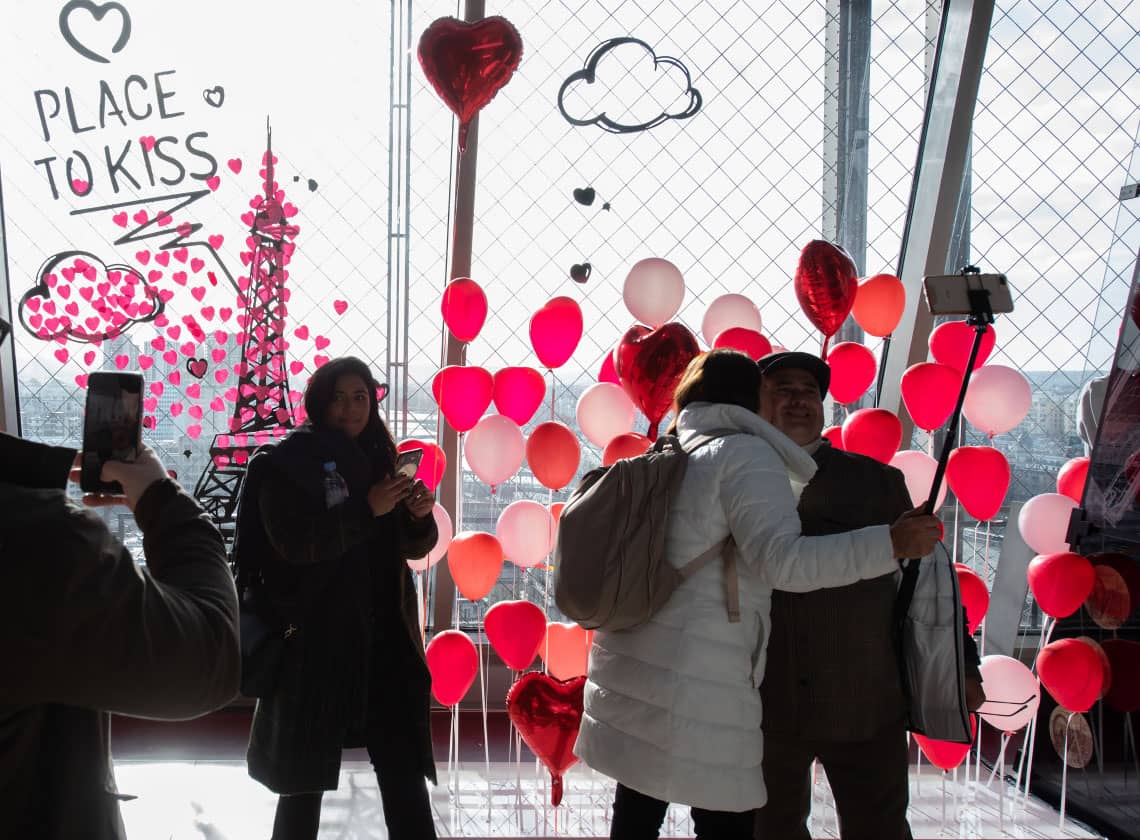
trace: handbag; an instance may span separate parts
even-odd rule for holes
[[[254,590],[248,589],[242,593],[239,608],[241,667],[240,691],[245,696],[262,698],[271,695],[275,688],[288,641],[297,630],[291,623],[282,628],[280,623],[267,616],[267,611],[258,604]]]
[[[965,744],[972,741],[971,728],[965,692],[965,618],[957,576],[949,556],[943,548],[943,557],[934,556],[909,560],[904,567],[895,607],[895,628],[901,680],[908,707],[908,730],[929,738]]]

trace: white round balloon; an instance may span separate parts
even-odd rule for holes
[[[671,262],[660,258],[647,258],[636,263],[626,277],[623,288],[623,299],[628,309],[636,320],[654,329],[668,322],[679,310],[684,298],[685,290],[682,274]]]
[[[553,550],[556,530],[554,520],[549,510],[542,504],[529,500],[521,500],[508,505],[499,516],[496,527],[496,536],[499,540],[506,558],[522,568],[537,566]]]
[[[1040,700],[1040,690],[1038,681],[1028,667],[1016,659],[1002,655],[988,655],[981,658],[980,671],[987,700],[977,711],[981,718],[1002,732],[1011,733],[1023,729],[1036,715]]]
[[[603,448],[616,436],[632,431],[638,410],[623,388],[613,383],[603,382],[589,387],[581,394],[576,407],[576,417],[579,428],[594,445]]]
[[[740,327],[762,333],[762,319],[758,309],[751,299],[741,294],[726,294],[718,297],[710,304],[702,320],[701,332],[707,346],[712,347],[715,339],[724,330],[735,327]]]
[[[1018,527],[1023,540],[1036,554],[1051,554],[1071,551],[1066,537],[1071,511],[1078,505],[1072,498],[1058,493],[1043,493],[1029,499],[1022,507],[1018,516]]]
[[[453,536],[453,524],[448,512],[437,502],[433,507],[432,514],[437,526],[439,536],[436,544],[424,558],[406,560],[408,565],[413,571],[425,571],[439,562],[446,553]]]
[[[968,421],[979,430],[991,437],[1010,431],[1026,417],[1032,405],[1032,395],[1030,385],[1025,376],[1018,371],[1002,365],[985,365],[972,373],[964,403],[963,412]]]
[[[926,453],[915,450],[898,451],[888,464],[898,469],[903,473],[912,505],[919,506],[927,501],[937,467],[937,461]],[[935,507],[935,512],[942,506],[947,494],[947,482],[943,480],[940,487]]]
[[[485,416],[465,435],[464,456],[468,465],[480,480],[494,488],[513,476],[521,466],[525,455],[525,441],[519,425],[504,415],[495,414]]]

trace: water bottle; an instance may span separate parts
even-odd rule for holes
[[[324,462],[324,484],[326,503],[326,507],[330,509],[343,503],[349,496],[348,486],[344,479],[336,470],[336,465],[334,461]]]

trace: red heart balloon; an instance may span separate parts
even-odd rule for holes
[[[938,428],[948,419],[956,404],[962,382],[962,373],[949,365],[924,362],[913,365],[905,371],[900,380],[900,391],[907,410],[916,425],[928,432]]]
[[[398,453],[422,449],[424,453],[414,478],[423,481],[430,491],[434,491],[441,481],[446,468],[446,456],[443,450],[433,442],[416,440],[404,440],[397,447]]]
[[[457,630],[448,630],[435,635],[426,647],[426,660],[432,679],[431,692],[442,705],[451,706],[459,702],[473,683],[478,671],[478,655],[475,645],[467,635]]]
[[[802,310],[827,339],[836,333],[852,309],[858,288],[857,274],[854,262],[846,252],[832,243],[822,240],[813,240],[806,245],[801,252],[794,279],[794,288]]]
[[[454,280],[445,287],[441,302],[441,312],[445,323],[458,341],[470,342],[479,334],[485,321],[488,307],[486,296],[480,286],[470,278],[463,277]]]
[[[437,19],[422,33],[418,47],[418,58],[426,76],[441,98],[456,115],[459,121],[458,147],[461,153],[465,150],[469,123],[510,79],[522,58],[522,42],[519,33],[509,21],[499,16],[492,16],[470,24],[449,16]]]
[[[529,422],[545,397],[546,383],[541,373],[534,369],[526,367],[507,367],[494,373],[494,389],[493,400],[498,411],[522,426]]]
[[[960,373],[964,373],[976,331],[964,321],[951,321],[939,325],[931,332],[928,342],[930,353],[937,362],[955,369]],[[986,326],[973,369],[976,370],[984,364],[995,346],[996,334],[992,325]]]
[[[883,463],[888,463],[897,451],[902,435],[901,423],[895,415],[887,409],[875,408],[864,408],[851,413],[842,424],[842,437],[843,447],[846,451],[864,455],[875,459]]]
[[[1096,573],[1090,561],[1081,555],[1070,552],[1060,552],[1035,556],[1027,568],[1027,577],[1030,589],[1042,610],[1054,618],[1065,618],[1076,612],[1093,591],[1096,581]],[[1072,711],[1085,711],[1067,706]]]
[[[854,342],[842,342],[833,346],[828,354],[827,363],[831,368],[829,391],[835,401],[844,404],[852,402],[863,396],[874,380],[877,364],[873,353],[864,345]]]
[[[484,618],[484,630],[493,648],[508,667],[520,671],[529,667],[538,653],[546,633],[546,618],[540,607],[527,600],[499,601],[487,611]]]
[[[1042,683],[1061,707],[1072,712],[1087,712],[1099,697],[1104,677],[1103,666],[1097,653],[1091,646],[1075,638],[1069,638],[1052,642],[1041,649],[1036,659],[1037,670]]]
[[[531,317],[529,330],[532,346],[543,365],[550,369],[556,369],[568,361],[580,341],[583,331],[583,318],[581,310],[576,301],[568,297],[556,297],[548,302]]]
[[[578,761],[573,751],[583,711],[584,676],[565,681],[557,680],[540,673],[532,672],[524,675],[512,685],[507,695],[507,707],[510,718],[526,744],[548,769],[552,778],[551,801],[555,807],[561,802],[563,790],[562,774]]]
[[[962,603],[966,611],[968,633],[973,634],[984,618],[990,601],[990,594],[982,578],[971,568],[961,563],[954,563],[955,570],[958,580]]]
[[[1010,485],[1011,471],[1008,461],[1001,451],[993,447],[963,446],[952,451],[947,463],[946,478],[950,488],[969,514],[980,521],[988,521],[998,513]]]
[[[648,436],[651,441],[657,439],[659,423],[672,406],[674,392],[678,381],[690,362],[700,351],[696,339],[688,329],[679,323],[666,323],[654,331],[640,325],[633,326],[622,338],[616,350],[616,370],[622,385],[635,403],[649,420]]]
[[[494,387],[492,375],[482,367],[448,366],[438,372],[432,382],[432,393],[447,421],[459,432],[466,432],[473,428],[491,403]]]

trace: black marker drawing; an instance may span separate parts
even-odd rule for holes
[[[699,91],[692,87],[690,71],[680,60],[667,56],[657,56],[652,47],[639,39],[628,37],[607,40],[593,50],[586,60],[583,69],[577,71],[566,78],[559,90],[558,97],[558,107],[564,118],[573,125],[580,126],[596,125],[609,133],[633,133],[648,130],[670,119],[679,120],[691,118],[701,110],[702,100]],[[604,107],[596,113],[584,116],[572,116],[567,109],[566,98],[579,84],[592,85],[598,81],[597,71],[600,61],[613,51],[626,45],[633,45],[642,49],[652,58],[651,72],[655,74],[659,70],[679,72],[683,77],[684,88],[672,101],[684,100],[684,105],[680,109],[661,113],[645,121],[634,123],[622,123],[610,117]],[[653,80],[645,81],[638,79],[633,88],[648,91],[654,87]],[[579,93],[578,101],[589,102],[592,97]],[[632,75],[632,71],[625,70],[625,75]],[[614,90],[611,83],[607,90]],[[613,61],[614,66],[622,66]]]
[[[111,54],[118,54],[124,47],[131,36],[131,19],[125,7],[119,2],[96,3],[89,0],[69,0],[61,10],[59,18],[60,31],[66,41],[77,53],[90,60],[102,63],[110,63],[110,59],[92,49],[77,38],[72,29],[71,18],[76,11],[81,10],[88,12],[96,22],[102,23],[108,12],[117,11],[121,17],[119,34],[111,49]]]
[[[572,265],[569,272],[571,277],[575,282],[584,283],[589,279],[593,268],[589,262]]]
[[[208,104],[215,108],[220,108],[224,104],[225,94],[224,88],[219,84],[214,87],[203,90],[203,98]]]
[[[573,190],[573,197],[576,202],[585,206],[592,206],[596,197],[596,190],[592,187],[578,188]],[[609,202],[603,202],[601,210],[608,211],[612,208]]]

